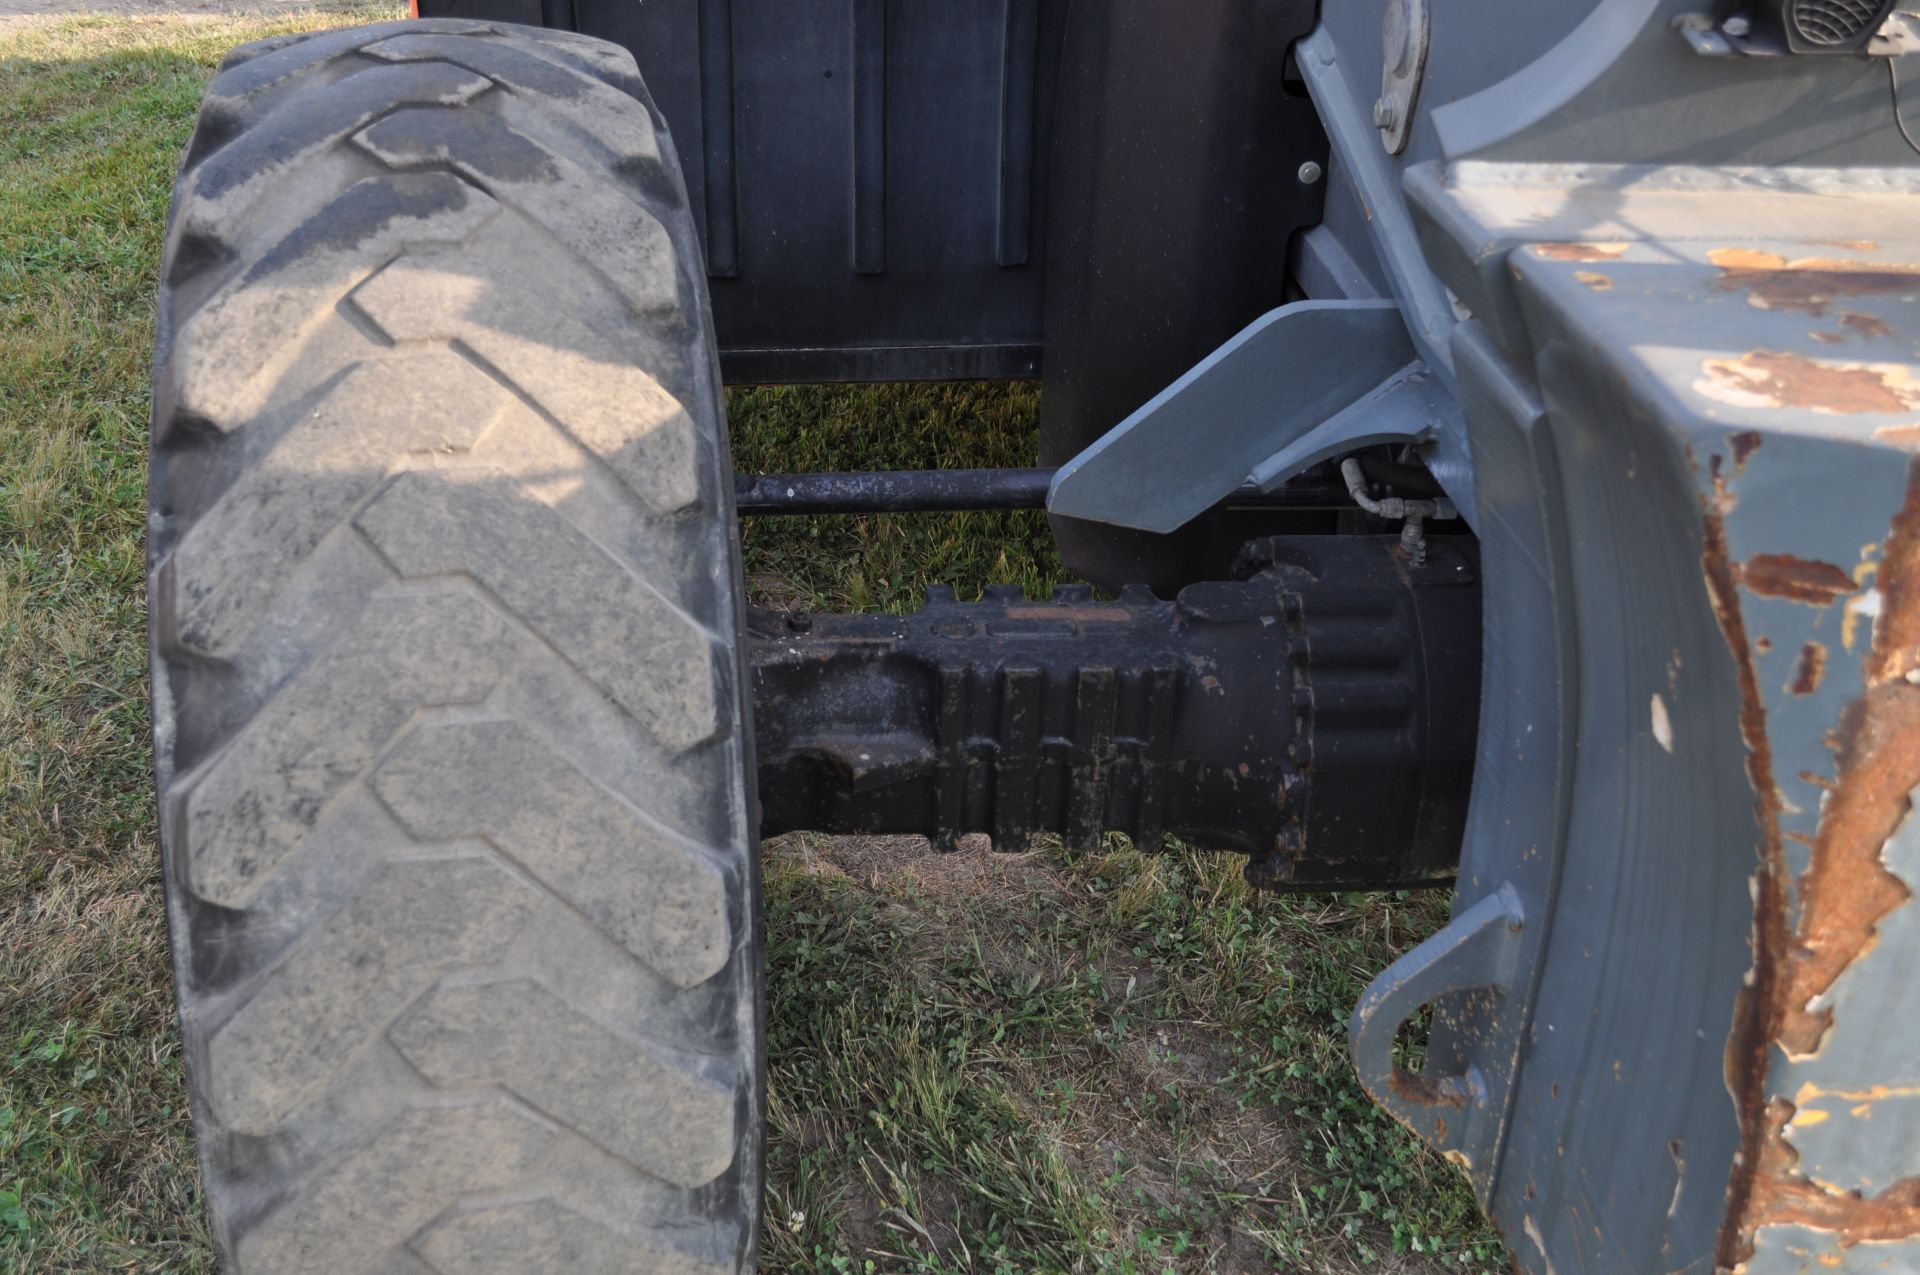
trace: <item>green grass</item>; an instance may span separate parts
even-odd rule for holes
[[[754,519],[744,525],[745,568],[755,601],[804,603],[821,608],[901,611],[916,608],[928,583],[950,583],[967,598],[989,582],[1016,582],[1040,597],[1065,576],[1039,512]],[[728,397],[735,465],[743,472],[1032,465],[1037,451],[1038,389],[1028,384],[885,385],[824,390],[808,387],[737,389]]]
[[[1358,1090],[1344,1057],[1344,1017],[1368,977],[1443,919],[1438,896],[1255,897],[1230,859],[1184,851],[1144,858],[1117,840],[1108,854],[1076,859],[1045,843],[1028,853],[933,855],[922,842],[788,837],[766,854],[771,1121],[764,1268],[789,1271],[1496,1271],[1505,1259],[1457,1175],[1379,1114]],[[210,1269],[174,1026],[148,772],[142,541],[151,292],[172,169],[204,81],[227,46],[275,31],[384,14],[366,9],[263,18],[93,18],[34,23],[0,35],[0,1271]],[[1041,520],[1031,515],[760,521],[747,530],[749,584],[758,597],[825,607],[911,608],[928,583],[1015,580],[1038,593],[1061,575]],[[731,399],[737,459],[744,469],[1023,463],[1034,453],[1037,395],[1029,386],[740,391]]]
[[[921,1270],[1306,1271],[1499,1269],[1501,1252],[1452,1170],[1421,1151],[1360,1094],[1344,1058],[1344,1017],[1373,969],[1435,920],[1431,901],[1380,896],[1287,900],[1253,895],[1230,858],[1190,851],[1145,857],[1117,840],[1104,855],[1075,859],[1050,846],[1014,857],[978,850],[940,857],[920,843],[790,838],[770,857],[768,887],[772,1136],[766,1245],[771,1265],[790,1270]]]

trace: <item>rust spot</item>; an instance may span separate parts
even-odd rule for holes
[[[1829,304],[1840,297],[1920,291],[1920,266],[1861,262],[1842,259],[1806,258],[1791,261],[1777,254],[1741,248],[1726,248],[1710,251],[1707,258],[1723,272],[1716,286],[1723,291],[1747,291],[1749,304],[1761,309],[1798,311],[1817,316],[1824,315]]]
[[[1876,924],[1911,897],[1908,888],[1881,861],[1882,847],[1909,812],[1909,792],[1920,785],[1920,688],[1904,680],[1920,655],[1913,642],[1920,637],[1920,469],[1913,469],[1909,502],[1897,520],[1881,570],[1882,612],[1867,660],[1865,693],[1847,708],[1835,733],[1837,780],[1825,803],[1808,870],[1800,884],[1800,919],[1777,1031],[1781,1043],[1794,1054],[1814,1053],[1831,1021],[1831,1009],[1808,1010],[1807,1003],[1829,991],[1840,974],[1872,945]]]
[[[1708,260],[1726,272],[1752,272],[1782,269],[1787,266],[1787,259],[1777,254],[1746,248],[1730,247],[1710,250],[1707,254]]]
[[[1844,712],[1834,734],[1837,776],[1828,786],[1808,868],[1800,880],[1798,925],[1789,931],[1778,858],[1778,795],[1755,774],[1758,755],[1768,762],[1761,709],[1752,706],[1761,728],[1761,754],[1749,742],[1749,773],[1772,816],[1773,859],[1762,871],[1756,909],[1755,981],[1743,1000],[1762,1021],[1741,1023],[1730,1041],[1730,1065],[1736,1042],[1744,1053],[1736,1091],[1745,1126],[1743,1148],[1721,1237],[1721,1262],[1732,1267],[1752,1253],[1752,1236],[1762,1226],[1796,1224],[1831,1232],[1845,1245],[1920,1236],[1920,1176],[1903,1179],[1870,1196],[1823,1187],[1799,1171],[1798,1155],[1784,1135],[1795,1114],[1794,1103],[1778,1098],[1764,1104],[1766,1052],[1773,1041],[1795,1056],[1815,1053],[1832,1022],[1832,1010],[1808,1007],[1873,946],[1880,921],[1911,900],[1911,890],[1882,863],[1882,847],[1910,812],[1909,792],[1920,785],[1920,688],[1906,679],[1920,664],[1920,459],[1908,465],[1907,497],[1891,528],[1878,578],[1884,596],[1870,651],[1863,662],[1863,693]]]
[[[1541,243],[1533,245],[1533,251],[1539,257],[1551,260],[1588,263],[1618,260],[1628,245],[1622,242],[1606,242],[1584,243],[1560,242],[1556,243]]]
[[[1574,276],[1576,280],[1596,291],[1610,291],[1613,286],[1613,280],[1608,276],[1599,272],[1587,271],[1577,271]]]
[[[1736,433],[1730,437],[1729,442],[1735,473],[1742,471],[1750,456],[1762,446],[1763,436],[1759,431],[1749,430]]]
[[[1829,1190],[1814,1183],[1798,1171],[1798,1153],[1779,1133],[1794,1117],[1793,1103],[1778,1098],[1767,1106],[1766,1121],[1776,1132],[1765,1144],[1750,1205],[1755,1225],[1798,1225],[1834,1234],[1843,1246],[1910,1238],[1920,1231],[1920,1177],[1903,1178],[1870,1197],[1856,1191]],[[1752,1252],[1749,1240],[1742,1260]]]
[[[1893,518],[1876,578],[1883,595],[1880,613],[1875,622],[1867,672],[1867,685],[1893,684],[1910,685],[1909,675],[1920,662],[1920,460],[1908,461],[1908,491],[1902,510]]]
[[[1856,251],[1874,251],[1878,249],[1878,243],[1870,239],[1848,239],[1850,240],[1831,241],[1827,246]]]
[[[1737,997],[1724,1060],[1727,1085],[1741,1113],[1754,1112],[1764,1099],[1769,1054],[1768,1009],[1773,1005],[1779,955],[1786,943],[1786,874],[1779,819],[1781,802],[1772,778],[1773,767],[1765,714],[1724,527],[1724,502],[1717,494],[1703,500],[1702,570],[1711,605],[1734,663],[1741,704],[1739,726],[1746,749],[1746,772],[1754,797],[1758,862],[1754,876],[1753,970]],[[1755,1180],[1764,1129],[1758,1119],[1743,1119],[1742,1144],[1728,1187],[1728,1207],[1719,1240],[1719,1265],[1731,1269],[1751,1251],[1750,1230],[1742,1230]]]
[[[1903,412],[1920,405],[1920,385],[1904,364],[1846,362],[1811,359],[1799,354],[1757,350],[1735,359],[1711,358],[1702,363],[1703,376],[1693,384],[1697,391],[1718,401],[1741,407],[1798,408],[1833,414]]]
[[[1853,593],[1857,587],[1852,575],[1831,563],[1801,559],[1789,554],[1756,554],[1737,570],[1738,582],[1757,595],[1791,600],[1818,607],[1828,606],[1841,597]]]
[[[1395,1066],[1389,1076],[1389,1084],[1396,1094],[1410,1102],[1430,1106],[1460,1107],[1464,1105],[1463,1096],[1457,1087],[1446,1086],[1436,1079]]]
[[[1874,430],[1875,437],[1883,439],[1896,446],[1912,449],[1920,449],[1920,423],[1906,423],[1879,427]]]
[[[1826,669],[1828,652],[1824,644],[1816,640],[1809,640],[1803,644],[1795,666],[1793,677],[1787,688],[1793,695],[1806,696],[1816,692],[1822,680]]]
[[[1855,311],[1844,310],[1837,313],[1842,326],[1868,339],[1894,336],[1894,330],[1891,325],[1879,317]]]

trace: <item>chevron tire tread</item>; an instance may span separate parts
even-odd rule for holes
[[[212,1229],[225,1267],[243,1274],[749,1270],[759,1209],[763,1091],[758,890],[730,467],[698,246],[671,144],[626,52],[582,37],[473,22],[426,20],[274,39],[234,51],[209,89],[175,189],[158,310],[149,540],[156,756],[163,854],[183,1040]]]

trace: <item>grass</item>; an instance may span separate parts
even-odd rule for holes
[[[1444,900],[1434,895],[1290,899],[1252,895],[1230,859],[1186,851],[1145,858],[1117,840],[1108,854],[1076,859],[1045,843],[1026,853],[933,855],[922,842],[787,837],[766,851],[771,1077],[765,1269],[789,1271],[1492,1271],[1505,1261],[1459,1178],[1368,1104],[1344,1060],[1344,1017],[1368,977],[1443,919]],[[147,736],[142,541],[151,290],[172,170],[206,77],[230,45],[276,31],[385,14],[367,7],[276,17],[86,18],[28,23],[0,36],[0,1271],[210,1269],[174,1026],[152,814]],[[827,607],[909,608],[928,583],[1014,580],[1038,592],[1061,575],[1038,517],[996,515],[761,522],[748,529],[748,571],[755,594]],[[1037,395],[1030,387],[739,391],[731,405],[743,469],[1022,463],[1033,454]]]

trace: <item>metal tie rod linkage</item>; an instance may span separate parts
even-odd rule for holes
[[[736,509],[741,516],[839,514],[1043,509],[1057,469],[1038,467],[735,475]],[[1246,483],[1227,498],[1226,504],[1297,508],[1334,508],[1345,504],[1343,491],[1333,483],[1301,480],[1268,492]]]

